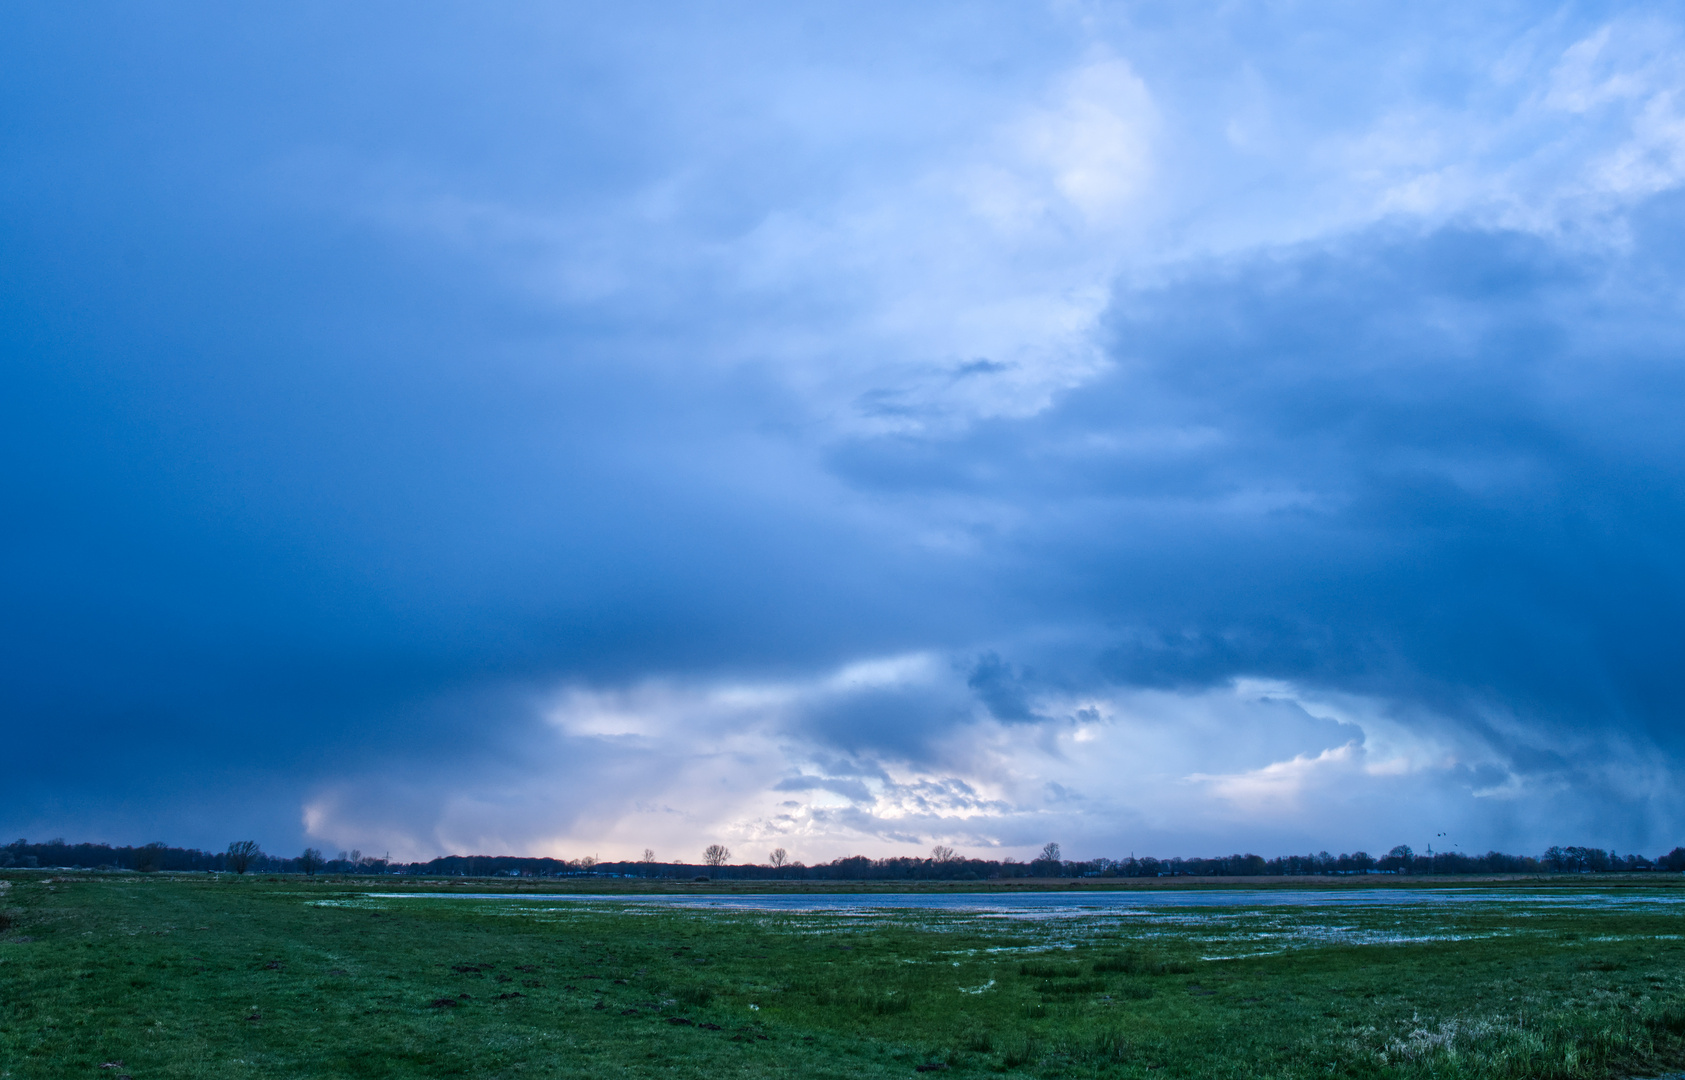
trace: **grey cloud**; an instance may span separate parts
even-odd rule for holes
[[[774,791],[808,791],[819,790],[828,791],[858,801],[870,801],[872,797],[870,790],[859,780],[801,775],[782,779],[771,787]]]
[[[1201,269],[1157,289],[1119,292],[1108,326],[1117,367],[1030,420],[985,422],[958,437],[900,435],[838,447],[833,467],[864,489],[1008,508],[1020,524],[992,536],[988,552],[1009,603],[1032,606],[1041,622],[1093,627],[1090,647],[1003,646],[1000,655],[1060,670],[1060,680],[1165,688],[1214,686],[1240,675],[1282,678],[1389,699],[1402,716],[1430,714],[1484,732],[1483,714],[1499,708],[1549,746],[1563,731],[1598,730],[1652,744],[1673,761],[1685,746],[1678,718],[1685,706],[1672,662],[1685,644],[1685,585],[1672,554],[1685,540],[1685,402],[1685,329],[1674,315],[1685,204],[1669,195],[1639,210],[1636,247],[1588,249],[1515,233],[1458,228],[1422,233],[1386,229]],[[1000,657],[987,657],[970,682],[1001,719],[1027,720],[1026,681]],[[1490,733],[1519,772],[1544,776],[1557,766],[1525,736]]]
[[[1034,678],[1032,673],[1016,671],[996,654],[991,652],[979,658],[967,678],[967,686],[975,692],[995,718],[1007,722],[1030,722],[1040,718],[1030,708],[1026,686]]]
[[[961,365],[954,369],[953,375],[957,378],[969,378],[997,374],[1012,370],[1013,365],[984,358],[980,358]]]
[[[970,703],[958,687],[918,685],[867,689],[823,699],[804,711],[799,720],[802,731],[826,745],[837,747],[861,758],[885,754],[916,761],[927,760],[931,751],[929,738],[970,717]]]

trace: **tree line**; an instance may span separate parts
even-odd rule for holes
[[[365,856],[361,852],[340,853],[336,859],[324,859],[319,851],[308,848],[302,856],[280,857],[265,853],[255,841],[236,841],[220,852],[174,847],[158,842],[137,846],[118,846],[90,843],[71,843],[61,838],[38,843],[20,839],[0,848],[0,868],[66,868],[152,872],[229,872],[241,874],[250,871],[273,873],[328,872],[385,872],[386,861]]]
[[[55,839],[37,844],[21,839],[0,848],[0,867],[53,867],[150,872],[352,873],[458,877],[558,877],[603,876],[669,879],[828,881],[889,880],[1000,880],[1020,878],[1093,878],[1323,876],[1372,874],[1521,874],[1685,871],[1685,846],[1654,858],[1583,846],[1553,846],[1538,856],[1499,853],[1418,852],[1403,844],[1378,857],[1360,851],[1335,856],[1327,852],[1264,858],[1254,853],[1202,858],[1063,859],[1057,843],[1049,843],[1036,860],[966,858],[941,845],[927,857],[844,857],[811,866],[789,858],[783,848],[775,849],[763,863],[732,863],[724,845],[709,845],[700,863],[657,861],[652,850],[636,861],[506,856],[444,856],[421,862],[399,863],[353,851],[330,857],[312,847],[292,857],[265,853],[254,840],[236,841],[220,852],[153,844],[120,847]]]

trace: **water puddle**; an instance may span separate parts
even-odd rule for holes
[[[986,893],[643,894],[365,893],[370,900],[439,899],[567,906],[654,906],[729,911],[806,913],[874,913],[906,910],[1032,919],[1157,913],[1169,909],[1366,908],[1477,904],[1538,905],[1558,909],[1603,909],[1655,905],[1675,907],[1685,903],[1685,891],[1623,893],[1504,889],[1356,889],[1336,891],[1235,889],[1231,890],[1174,890],[1061,893],[1047,892],[1016,894]]]

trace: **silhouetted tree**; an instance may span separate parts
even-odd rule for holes
[[[1060,844],[1051,842],[1044,846],[1038,857],[1029,864],[1030,876],[1047,877],[1056,877],[1065,875],[1065,867],[1061,857]]]
[[[243,875],[254,859],[261,857],[262,853],[257,842],[253,840],[234,841],[229,845],[226,853],[228,866],[238,874]]]
[[[953,848],[942,845],[937,845],[932,848],[931,855],[932,860],[939,865],[951,862],[955,859],[955,852]]]
[[[728,848],[720,844],[716,843],[708,846],[705,850],[703,856],[705,864],[711,867],[720,867],[729,859],[731,854]]]
[[[781,847],[777,847],[771,852],[769,858],[771,865],[775,868],[781,868],[788,862],[788,856],[786,850]]]
[[[165,855],[168,849],[163,842],[155,842],[146,845],[135,851],[135,870],[144,873],[153,873],[163,868]]]
[[[299,857],[298,862],[300,869],[308,876],[313,876],[326,863],[323,854],[319,849],[307,847]]]

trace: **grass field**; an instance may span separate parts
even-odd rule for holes
[[[861,913],[700,910],[599,897],[586,903],[369,897],[399,887],[381,881],[12,875],[0,897],[0,1078],[113,1077],[879,1077],[938,1070],[946,1075],[1068,1077],[1656,1077],[1685,1063],[1685,891],[1628,889],[1614,903],[1559,889],[1516,892],[1522,900],[1353,907],[1246,907],[1069,913],[1047,918],[1014,918],[928,910]]]

